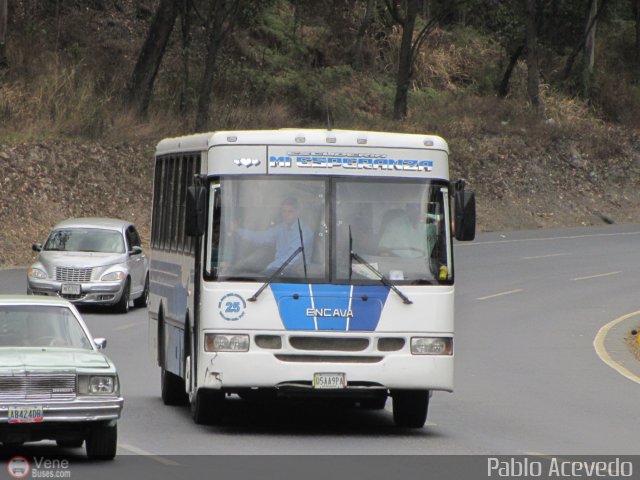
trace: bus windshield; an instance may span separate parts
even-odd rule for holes
[[[205,275],[208,279],[248,281],[263,281],[303,283],[379,284],[383,275],[385,280],[395,284],[430,284],[451,283],[452,277],[449,233],[447,229],[449,211],[447,190],[444,183],[400,179],[304,177],[247,176],[243,177],[223,177],[211,184]]]

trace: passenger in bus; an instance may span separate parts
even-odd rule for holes
[[[436,241],[436,224],[426,224],[426,216],[422,214],[420,203],[408,203],[404,210],[391,210],[383,217],[379,248],[381,255],[389,255],[409,258],[430,256]]]
[[[302,231],[302,239],[307,262],[309,262],[313,247],[314,237],[310,228],[306,226],[300,216],[300,206],[297,198],[287,196],[282,203],[280,209],[280,222],[264,230],[259,231],[241,228],[233,228],[234,233],[241,239],[257,245],[271,246],[275,248],[274,258],[264,269],[265,274],[270,275],[283,265],[286,261],[301,245],[300,230]],[[292,268],[300,268],[303,264],[303,254],[299,253],[289,264],[284,272],[290,272]]]

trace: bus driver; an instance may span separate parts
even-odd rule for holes
[[[257,245],[269,245],[275,248],[274,258],[267,266],[264,271],[265,275],[270,275],[283,265],[287,260],[301,245],[300,230],[302,231],[302,238],[304,250],[308,263],[313,247],[313,237],[311,229],[304,224],[299,215],[300,209],[298,200],[293,197],[288,197],[283,200],[280,208],[281,222],[261,231],[250,230],[243,228],[232,228],[232,232],[242,239]],[[303,256],[301,252],[291,262],[285,271],[293,267],[300,268],[303,264]]]

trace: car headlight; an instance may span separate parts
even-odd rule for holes
[[[120,271],[114,271],[116,272],[111,272],[106,274],[101,277],[101,281],[116,281],[120,280],[121,281],[125,279],[126,278],[126,274],[124,272]]]
[[[225,334],[205,334],[205,351],[210,352],[245,352],[249,350],[249,335]]]
[[[118,394],[119,390],[119,384],[117,376],[111,375],[86,375],[79,377],[79,393],[93,395],[109,395]]]
[[[411,353],[415,355],[453,355],[453,339],[450,337],[413,337],[411,340]]]
[[[47,274],[43,270],[36,268],[30,268],[27,270],[27,274],[29,278],[38,279],[47,279]]]

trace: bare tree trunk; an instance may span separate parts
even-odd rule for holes
[[[585,55],[585,63],[586,73],[590,75],[593,71],[595,58],[595,39],[597,20],[598,0],[591,0],[589,12],[585,28],[585,35],[586,37],[584,49]]]
[[[534,108],[538,107],[540,103],[539,94],[539,71],[537,51],[537,40],[536,17],[537,8],[536,7],[536,0],[526,0],[526,36],[527,58],[528,75],[527,80],[527,91],[529,99]]]
[[[189,82],[189,64],[191,40],[191,0],[181,0],[181,10],[180,14],[181,22],[182,46],[181,56],[182,58],[182,74],[179,97],[179,110],[182,115],[187,111],[187,94]]]
[[[8,62],[6,54],[6,39],[8,19],[8,0],[0,0],[0,68],[4,68],[8,67]]]
[[[581,38],[577,46],[573,50],[568,57],[562,75],[562,79],[565,80],[570,76],[573,65],[578,55],[583,49],[585,47],[588,35],[593,27],[594,27],[597,20],[603,10],[607,0],[601,0],[600,7],[597,9],[592,19],[590,16],[590,21],[587,21],[585,32]]]
[[[640,0],[634,0],[635,26],[635,54],[637,65],[640,70]]]
[[[525,47],[524,42],[515,50],[510,57],[509,62],[506,68],[499,86],[498,89],[498,94],[499,98],[505,98],[509,91],[509,86],[510,78],[519,58],[522,54]]]
[[[410,83],[412,64],[412,50],[413,36],[416,18],[420,7],[420,0],[407,0],[407,6],[406,13],[401,24],[403,31],[399,55],[399,62],[397,78],[396,92],[394,104],[393,120],[401,120],[407,117],[408,110],[408,92]]]
[[[373,13],[376,1],[377,0],[367,0],[365,13],[357,33],[354,55],[354,68],[357,70],[361,70],[364,64],[363,41],[367,30],[373,20]]]
[[[178,0],[161,0],[149,30],[144,44],[141,50],[128,87],[127,98],[129,105],[133,106],[140,115],[145,115],[148,109],[154,84],[168,41],[173,29],[178,12]]]
[[[222,41],[226,32],[223,28],[228,10],[224,9],[227,2],[223,0],[219,0],[210,3],[210,9],[207,18],[207,54],[205,64],[205,68],[199,84],[198,93],[198,100],[196,113],[195,128],[196,132],[206,131],[208,129],[209,117],[209,110],[211,102],[212,87],[217,65],[218,55]]]

